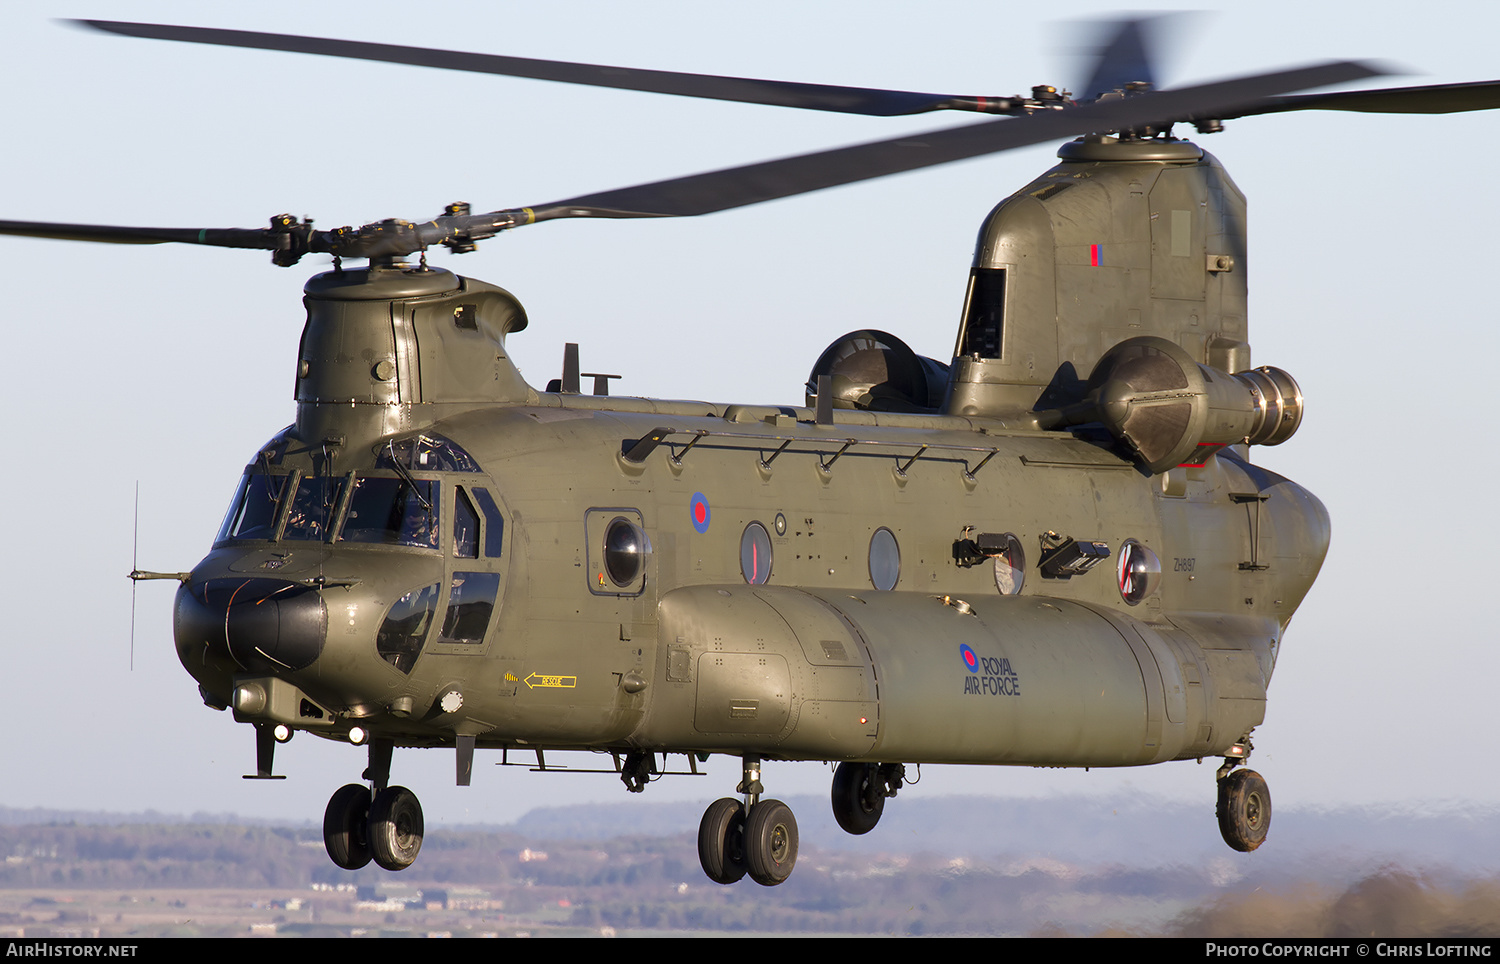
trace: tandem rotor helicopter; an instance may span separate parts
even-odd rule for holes
[[[1246,317],[1244,199],[1214,158],[1170,133],[1176,123],[1212,132],[1226,119],[1303,108],[1437,113],[1500,107],[1497,82],[1304,96],[1293,92],[1374,75],[1360,64],[1331,64],[1172,91],[1154,91],[1134,24],[1124,26],[1086,88],[1001,98],[913,94],[603,68],[193,28],[97,23],[115,33],[427,64],[786,106],[893,114],[955,108],[1009,116],[965,127],[481,215],[455,204],[437,218],[325,230],[283,215],[263,229],[158,229],[29,222],[0,222],[3,233],[119,243],[174,242],[268,249],[277,265],[328,253],[336,266],[306,283],[307,322],[296,363],[297,420],[250,456],[211,553],[180,581],[173,624],[179,656],[208,704],[254,726],[258,776],[274,777],[274,746],[298,730],[366,748],[365,780],[337,790],[324,813],[325,844],[338,866],[409,867],[422,844],[418,798],[389,780],[395,747],[453,747],[462,783],[479,748],[535,757],[560,749],[606,752],[629,789],[718,753],[742,760],[740,786],[707,809],[698,832],[703,870],[717,883],[785,881],[797,859],[796,819],[761,783],[763,760],[834,760],[833,812],[848,832],[869,832],[914,763],[956,763],[1107,767],[1218,757],[1219,826],[1231,847],[1252,851],[1265,837],[1272,812],[1264,780],[1244,766],[1286,625],[1313,581],[1328,544],[1328,514],[1308,491],[1252,463],[1249,446],[1287,441],[1302,420],[1301,390],[1285,371],[1251,366]],[[589,395],[574,355],[544,392],[522,381],[505,344],[529,319],[508,291],[426,265],[428,248],[464,251],[494,234],[546,219],[696,215],[1020,146],[1066,138],[1060,164],[1003,201],[983,222],[951,361],[919,357],[893,334],[864,329],[835,340],[813,364],[804,406],[761,406],[612,397],[602,374]]]

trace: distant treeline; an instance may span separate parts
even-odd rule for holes
[[[349,874],[328,862],[316,829],[223,824],[119,825],[32,824],[0,826],[0,889],[19,891],[249,888],[303,896],[314,883],[359,883],[379,891],[388,887],[479,890],[511,916],[546,912],[551,919],[589,927],[928,935],[1121,934],[1188,936],[1393,936],[1472,937],[1500,934],[1500,879],[1391,869],[1361,872],[1342,882],[1238,877],[1226,883],[1208,863],[1150,867],[1082,866],[1049,860],[890,855],[804,848],[794,877],[778,888],[709,884],[698,867],[693,835],[549,841],[510,832],[430,830],[418,866],[397,876],[371,867]]]

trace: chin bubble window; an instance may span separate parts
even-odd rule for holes
[[[770,537],[764,526],[758,522],[752,522],[745,529],[742,535],[740,550],[740,562],[743,577],[747,583],[754,585],[764,584],[768,581],[772,567],[772,549]]]
[[[895,535],[888,529],[883,527],[876,530],[871,539],[869,550],[869,571],[871,582],[876,589],[886,591],[893,590],[899,580],[900,572],[900,551]]]
[[[1117,566],[1117,582],[1121,596],[1129,605],[1136,605],[1156,591],[1161,582],[1161,567],[1157,555],[1147,547],[1133,540],[1127,540],[1120,549]]]

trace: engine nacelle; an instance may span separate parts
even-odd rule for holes
[[[1141,336],[1118,343],[1102,356],[1089,376],[1084,401],[1058,410],[1052,418],[1043,420],[1055,426],[1100,423],[1136,453],[1145,467],[1155,475],[1182,464],[1202,464],[1198,449],[1238,443],[1276,445],[1289,439],[1299,427],[1303,414],[1303,397],[1293,377],[1272,366],[1231,374],[1196,362],[1181,346],[1158,336]]]

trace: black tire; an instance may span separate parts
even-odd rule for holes
[[[747,870],[744,849],[744,813],[740,801],[732,798],[721,798],[707,808],[700,824],[698,843],[700,862],[705,873],[714,882],[725,885],[733,884],[743,878]]]
[[[357,870],[367,865],[372,858],[368,833],[368,815],[371,803],[371,790],[362,784],[350,784],[341,788],[332,795],[325,811],[323,829],[325,848],[332,862],[345,870]]]
[[[877,764],[844,762],[837,765],[832,784],[832,807],[835,818],[841,828],[851,835],[866,834],[875,828],[881,818],[885,801],[884,783],[880,778],[880,769]]]
[[[745,823],[744,839],[746,863],[752,879],[765,886],[775,886],[786,880],[794,868],[798,849],[798,830],[794,815],[788,805],[776,800],[763,800],[752,807]]]
[[[415,794],[404,787],[394,786],[378,793],[370,807],[369,822],[369,840],[371,853],[376,863],[386,870],[399,871],[409,867],[416,859],[421,847],[424,831],[422,810]]]
[[[1272,816],[1271,800],[1266,782],[1256,771],[1241,769],[1232,772],[1219,783],[1217,815],[1222,836],[1228,845],[1236,851],[1249,852],[1256,850],[1266,839]]]

